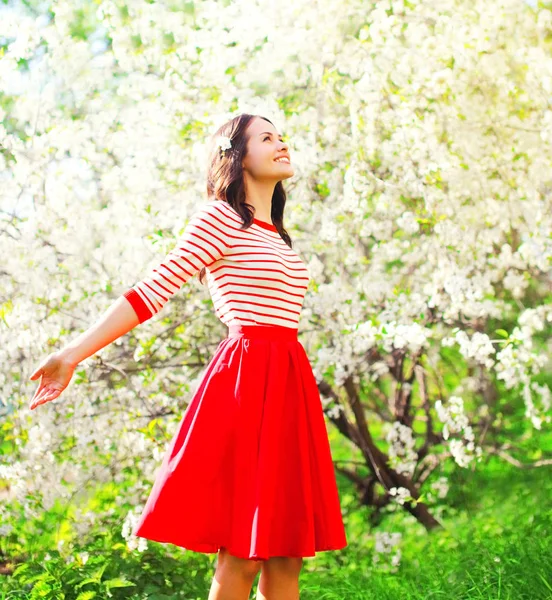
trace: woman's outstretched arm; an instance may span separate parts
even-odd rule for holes
[[[61,359],[74,367],[84,360],[131,330],[139,324],[139,319],[134,309],[130,303],[124,296],[120,296],[103,314],[94,324],[58,352]]]
[[[61,350],[52,353],[45,358],[31,375],[29,379],[34,380],[41,376],[41,381],[31,401],[30,408],[32,409],[59,396],[69,383],[76,367],[79,363],[159,312],[170,298],[192,277],[203,267],[208,266],[222,257],[227,247],[228,227],[228,219],[218,201],[212,201],[201,207],[193,215],[175,246],[160,263],[115,301],[95,323]]]
[[[96,322],[61,350],[50,353],[30,376],[30,381],[41,377],[40,385],[35,392],[30,404],[30,410],[59,396],[69,383],[76,367],[79,363],[120,337],[138,325],[140,321],[134,309],[126,297],[121,296],[114,302]]]

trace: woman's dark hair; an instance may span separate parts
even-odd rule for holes
[[[248,137],[246,133],[247,128],[253,119],[259,117],[272,124],[270,120],[262,116],[242,113],[224,124],[211,136],[208,154],[207,177],[207,194],[209,201],[214,199],[226,202],[243,217],[243,229],[248,228],[253,222],[254,213],[251,205],[246,202],[245,185],[243,176],[242,161],[246,154]],[[292,240],[283,225],[283,215],[286,202],[286,194],[282,182],[278,181],[275,187],[272,199],[271,219],[285,243],[292,248]],[[230,138],[232,147],[222,152],[216,141],[219,136],[225,136]],[[199,280],[202,285],[205,272],[205,266],[199,271]]]

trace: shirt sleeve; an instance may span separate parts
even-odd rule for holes
[[[160,311],[169,299],[189,280],[204,267],[208,266],[223,257],[227,249],[227,236],[223,228],[224,223],[221,214],[220,209],[216,207],[216,201],[207,203],[193,214],[174,247],[159,264],[146,274],[144,278],[129,289],[123,294],[133,307],[141,324]]]

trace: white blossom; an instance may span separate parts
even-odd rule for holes
[[[175,432],[180,412],[196,390],[204,373],[186,340],[199,340],[205,365],[217,334],[203,288],[194,281],[165,310],[180,317],[185,331],[167,340],[161,318],[143,325],[79,365],[83,382],[71,384],[58,400],[29,412],[27,405],[38,384],[25,378],[48,351],[65,345],[92,324],[122,292],[163,255],[204,197],[207,136],[242,111],[269,117],[290,139],[297,175],[289,183],[284,223],[314,280],[304,301],[300,334],[307,341],[315,379],[328,381],[339,395],[348,377],[357,387],[370,418],[378,420],[374,391],[396,389],[396,360],[433,362],[436,376],[447,375],[439,356],[450,346],[524,400],[526,420],[537,430],[550,422],[550,388],[535,378],[550,369],[550,341],[543,341],[552,322],[549,292],[552,252],[552,196],[549,192],[552,134],[552,63],[547,40],[552,11],[541,6],[526,10],[504,0],[477,0],[466,5],[382,0],[367,8],[363,2],[203,2],[194,4],[194,16],[161,2],[127,2],[128,15],[112,0],[102,0],[83,15],[93,31],[86,40],[70,32],[88,4],[55,0],[30,10],[21,2],[0,3],[4,47],[0,62],[3,96],[0,102],[0,204],[2,208],[2,306],[0,395],[8,401],[15,453],[0,469],[8,501],[1,516],[6,522],[17,500],[28,518],[48,508],[89,482],[124,481],[124,467],[140,465],[144,476],[124,493],[140,503],[167,446],[136,432],[159,407],[176,416],[159,423],[168,439]],[[435,401],[435,385],[429,393],[450,451],[462,467],[481,454],[473,418],[490,414],[478,393],[478,380],[466,378],[451,396]],[[410,474],[416,459],[412,432],[392,425],[390,442],[397,467]],[[150,355],[166,361],[174,341],[178,346],[178,365],[160,374],[147,368]],[[82,513],[75,527],[82,533],[99,515]],[[124,370],[123,385],[110,379],[113,365]],[[328,403],[328,416],[337,417],[347,406]],[[494,334],[491,323],[507,330],[507,338]],[[146,546],[129,536],[131,547]]]
[[[398,473],[412,475],[417,463],[417,454],[414,449],[415,447],[415,440],[413,434],[412,429],[395,420],[389,429],[386,436],[386,440],[388,444],[388,453],[390,464]]]

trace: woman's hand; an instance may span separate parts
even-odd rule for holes
[[[61,356],[59,352],[54,352],[46,357],[34,372],[30,375],[30,380],[34,380],[41,376],[41,380],[39,386],[32,399],[29,408],[32,410],[37,406],[45,403],[57,398],[68,385],[74,372],[76,365],[69,362]]]

